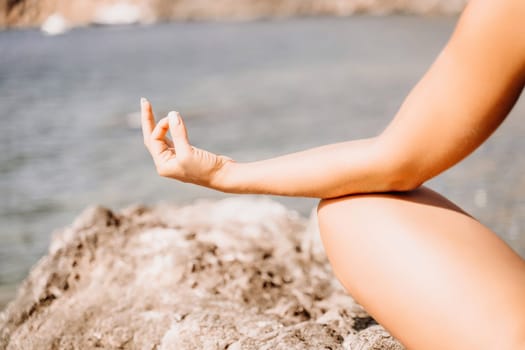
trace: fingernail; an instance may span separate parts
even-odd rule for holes
[[[147,99],[143,97],[142,96],[140,100],[141,104],[145,104],[147,101]]]
[[[168,116],[171,121],[177,125],[180,123],[180,119],[178,117],[178,113],[174,111],[170,111],[168,115]]]

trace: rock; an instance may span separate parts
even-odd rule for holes
[[[65,33],[69,28],[69,26],[63,16],[57,13],[54,13],[45,20],[41,27],[41,31],[48,35],[57,35]]]
[[[345,350],[378,349],[384,349],[401,350],[405,349],[394,339],[379,325],[373,325],[360,332],[358,332],[348,335],[345,340],[343,345]]]
[[[138,6],[134,5],[124,2],[120,2],[114,4],[102,6],[98,8],[93,19],[93,23],[100,25],[122,25],[138,23],[140,22],[141,18],[140,8]]]
[[[89,207],[68,227],[54,235],[48,254],[35,265],[21,286],[16,297],[0,315],[0,349],[83,349],[99,347],[109,349],[302,349],[402,349],[401,345],[370,317],[343,289],[333,276],[326,258],[319,247],[317,227],[313,217],[310,222],[279,204],[268,200],[237,197],[214,202],[202,201],[186,207],[160,206],[152,208],[134,206],[116,213],[101,207]]]

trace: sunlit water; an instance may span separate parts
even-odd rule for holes
[[[394,17],[317,18],[243,23],[191,23],[163,24],[147,27],[95,28],[77,29],[62,36],[46,37],[35,30],[0,32],[0,175],[0,304],[12,296],[13,290],[29,269],[46,251],[53,230],[69,224],[86,206],[96,203],[116,209],[138,202],[152,204],[162,201],[186,203],[198,198],[226,196],[220,193],[158,177],[142,143],[137,114],[140,95],[152,100],[158,116],[163,116],[171,109],[178,109],[186,120],[191,140],[195,145],[244,161],[262,159],[323,144],[375,135],[385,127],[410,89],[431,63],[452,31],[456,18]],[[524,104],[522,101],[493,137],[465,161],[430,182],[430,186],[446,195],[495,231],[525,257],[525,146]],[[307,216],[316,203],[315,199],[293,198],[276,198]]]

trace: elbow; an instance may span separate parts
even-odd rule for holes
[[[410,191],[420,187],[423,183],[429,179],[424,170],[422,165],[418,158],[410,155],[404,152],[400,152],[398,148],[386,147],[378,147],[376,150],[382,165],[382,174],[383,184],[386,192],[401,192]]]
[[[392,169],[387,176],[388,180],[388,191],[398,192],[402,192],[411,191],[421,186],[421,185],[427,180],[420,176],[416,173],[407,169],[402,168],[398,169]]]

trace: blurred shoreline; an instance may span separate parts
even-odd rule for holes
[[[397,1],[379,0],[255,0],[248,1],[236,0],[184,0],[180,1],[162,0],[128,0],[124,1],[106,0],[81,1],[75,0],[0,0],[0,28],[40,27],[51,34],[57,34],[74,27],[92,25],[147,24],[173,20],[182,21],[205,20],[226,20],[241,21],[279,17],[284,18],[302,16],[347,16],[358,14],[384,15],[388,14],[451,15],[459,13],[463,8],[467,0],[401,0]]]

